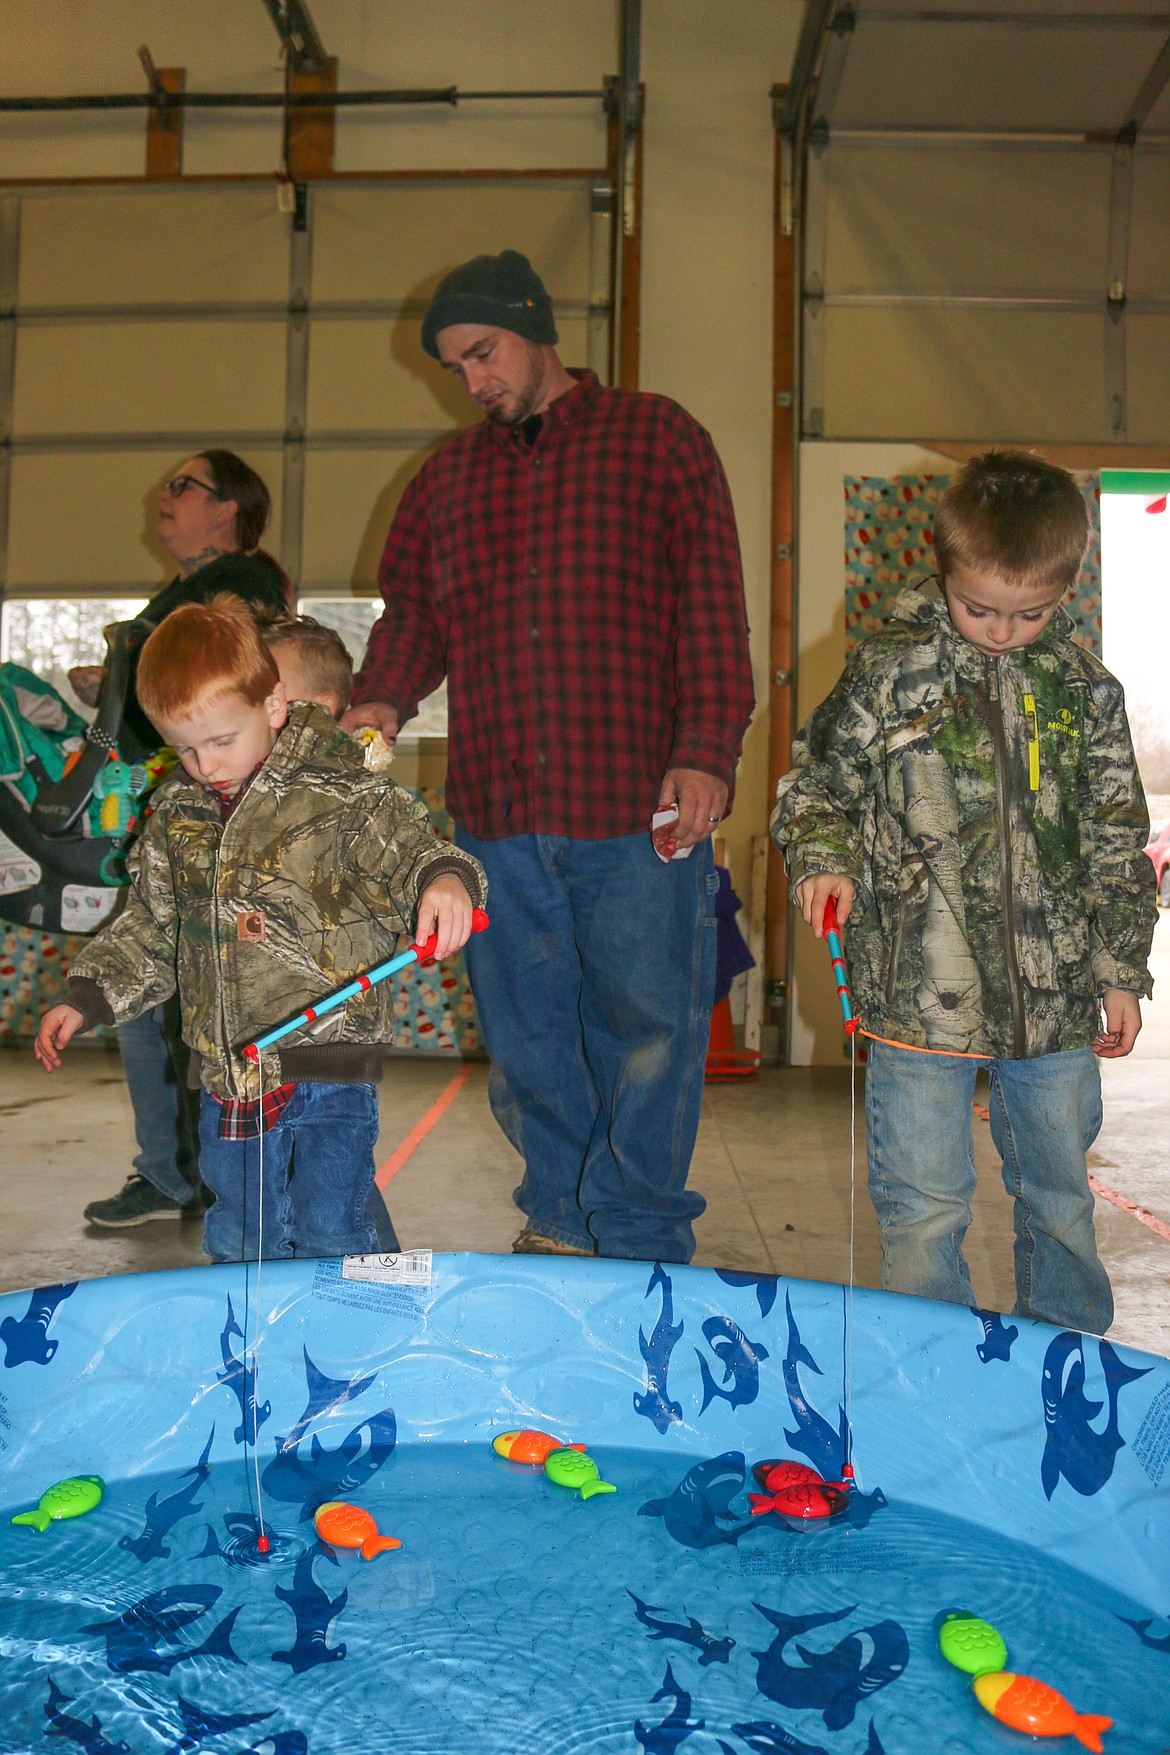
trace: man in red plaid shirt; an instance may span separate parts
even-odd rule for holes
[[[460,379],[487,419],[450,439],[407,486],[388,536],[379,576],[386,610],[374,628],[344,726],[375,725],[389,741],[446,675],[450,691],[447,798],[460,842],[489,873],[492,926],[465,950],[492,1066],[490,1097],[498,1121],[526,1164],[515,1199],[527,1217],[514,1251],[689,1261],[703,1198],[685,1187],[697,1128],[714,979],[715,933],[711,831],[726,812],[753,698],[740,558],[728,486],[708,433],[668,398],[602,387],[594,374],[561,365],[551,299],[526,257],[510,250],[463,264],[440,282],[423,323],[423,348]],[[650,841],[650,815],[670,805],[679,815]]]

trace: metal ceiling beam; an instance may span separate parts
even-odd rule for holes
[[[1119,135],[1130,134],[1134,140],[1170,80],[1170,36],[1168,36],[1142,85],[1128,108],[1119,130]]]
[[[935,8],[866,8],[865,17],[867,23],[894,26],[916,23],[935,25],[989,25],[1028,29],[1111,30],[1115,29],[1150,30],[1170,28],[1170,12],[1148,13],[1122,11],[1105,13],[1049,12],[1031,12],[1024,10],[983,9],[968,11],[945,11]]]
[[[446,105],[454,107],[463,102],[530,100],[557,101],[565,99],[603,101],[607,95],[604,89],[495,90],[462,91],[454,85],[441,88],[356,90],[285,93],[278,91],[244,93],[167,91],[164,98],[153,92],[68,96],[0,97],[0,113],[24,113],[145,109],[149,108],[208,109],[305,107],[315,109],[388,105]]]
[[[783,91],[774,119],[777,130],[787,140],[794,141],[813,87],[813,83],[825,44],[836,0],[807,0],[789,82]]]
[[[329,58],[304,0],[263,0],[264,5],[282,41],[288,50],[292,67],[299,71],[323,69]]]

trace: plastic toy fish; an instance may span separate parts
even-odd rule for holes
[[[72,1519],[91,1511],[102,1501],[105,1489],[102,1479],[96,1476],[81,1476],[66,1479],[55,1484],[42,1495],[36,1509],[16,1515],[9,1520],[15,1525],[30,1525],[42,1533],[47,1530],[51,1521]]]
[[[542,1431],[531,1429],[520,1429],[499,1434],[492,1440],[495,1453],[511,1461],[526,1464],[539,1468],[543,1467],[550,1453],[556,1450],[570,1450],[584,1453],[587,1447],[583,1444],[568,1444]]]
[[[552,1450],[544,1461],[545,1473],[554,1483],[577,1491],[584,1502],[597,1494],[617,1492],[616,1486],[602,1480],[596,1463],[586,1454],[576,1449],[566,1447]]]
[[[830,1517],[846,1509],[849,1502],[849,1485],[844,1482],[827,1482],[810,1466],[793,1461],[783,1460],[754,1465],[753,1474],[766,1493],[748,1495],[752,1516],[758,1516],[773,1512],[786,1517],[806,1520]]]
[[[973,1686],[980,1704],[999,1722],[1036,1737],[1054,1737],[1070,1735],[1097,1755],[1102,1755],[1101,1733],[1113,1725],[1113,1719],[1107,1716],[1078,1713],[1058,1691],[1035,1678],[1003,1671],[975,1676]]]
[[[1008,1656],[1006,1643],[996,1629],[980,1618],[953,1612],[947,1615],[938,1631],[939,1648],[944,1658],[955,1667],[973,1677],[1004,1671]]]
[[[314,1515],[314,1525],[320,1539],[334,1547],[359,1549],[364,1559],[370,1561],[382,1552],[402,1547],[399,1539],[382,1536],[373,1517],[361,1508],[345,1501],[328,1501],[319,1507]]]

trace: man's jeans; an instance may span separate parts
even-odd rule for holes
[[[299,1083],[277,1122],[263,1135],[263,1259],[341,1256],[375,1251],[379,1242],[365,1212],[375,1173],[373,1153],[379,1126],[377,1098],[373,1085]],[[203,1179],[217,1198],[204,1219],[204,1249],[214,1263],[257,1259],[261,1140],[227,1141],[218,1138],[220,1107],[206,1092],[201,1100],[200,1141]],[[398,1248],[391,1225],[385,1252],[396,1253]]]
[[[132,1168],[163,1195],[181,1205],[191,1205],[198,1197],[200,1186],[198,1134],[199,1092],[187,1089],[189,1052],[182,1040],[178,999],[174,998],[119,1027],[116,1035],[134,1116],[135,1132],[139,1149]]]
[[[491,1061],[490,1096],[496,1119],[525,1162],[525,1177],[514,1197],[538,1234],[611,1257],[687,1262],[695,1250],[692,1222],[705,1208],[703,1197],[685,1188],[699,1117],[714,984],[716,875],[708,842],[686,859],[663,864],[654,853],[648,833],[602,840],[527,835],[486,842],[459,830],[458,843],[478,858],[488,874],[490,929],[470,940],[464,951]]]
[[[973,1306],[977,1303],[962,1250],[976,1181],[970,1127],[977,1070],[986,1066],[991,1080],[990,1115],[992,1138],[1003,1159],[1003,1184],[1014,1200],[1016,1313],[1092,1333],[1105,1333],[1114,1317],[1109,1280],[1098,1258],[1093,1226],[1093,1197],[1087,1182],[1086,1152],[1097,1136],[1102,1120],[1099,1062],[1089,1048],[1024,1060],[974,1058],[917,1052],[871,1041],[868,1046],[866,1101],[870,1189],[881,1231],[883,1288]]]

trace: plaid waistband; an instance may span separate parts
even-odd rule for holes
[[[212,1093],[220,1111],[218,1119],[218,1139],[226,1141],[241,1141],[258,1137],[272,1129],[284,1111],[297,1087],[294,1082],[276,1088],[257,1099],[223,1099]]]

